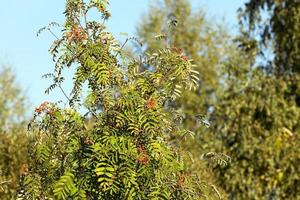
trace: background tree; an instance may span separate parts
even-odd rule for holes
[[[39,135],[32,148],[28,173],[23,174],[23,184],[19,195],[20,199],[110,199],[199,199],[208,197],[204,191],[206,185],[202,183],[198,176],[187,169],[183,156],[179,154],[175,146],[169,143],[166,138],[172,135],[185,135],[188,131],[179,126],[178,113],[168,106],[180,93],[182,89],[195,89],[198,83],[197,72],[189,59],[168,46],[156,51],[138,55],[139,60],[125,54],[123,48],[127,41],[131,39],[137,42],[137,38],[130,38],[121,46],[106,29],[103,22],[109,18],[111,14],[106,10],[107,0],[96,0],[87,2],[80,0],[66,0],[66,22],[62,30],[62,36],[57,38],[50,50],[56,63],[54,73],[44,76],[53,78],[54,82],[47,91],[51,90],[57,87],[63,90],[60,85],[64,78],[60,75],[65,68],[75,66],[74,87],[69,97],[65,92],[70,108],[60,108],[57,104],[46,102],[40,105],[31,124],[33,129],[37,128]],[[80,97],[85,83],[89,89],[88,95],[84,100],[88,113],[83,116],[76,110],[82,103]],[[90,9],[98,9],[102,15],[103,23],[87,19]],[[95,121],[92,127],[88,128],[85,123],[89,114],[93,115]],[[211,198],[217,197],[217,194],[212,194]],[[57,25],[51,22],[50,26]],[[141,72],[140,68],[146,69]],[[46,27],[41,30],[50,29]]]
[[[21,89],[16,83],[15,76],[9,67],[1,67],[0,70],[0,94],[1,92],[0,101],[0,129],[3,130],[8,129],[9,127],[14,125],[14,123],[18,123],[22,122],[25,118],[26,110],[25,112],[26,106],[26,99]]]
[[[240,9],[240,17],[241,29],[244,36],[251,40],[255,41],[259,47],[259,52],[263,55],[265,60],[270,61],[268,67],[274,70],[274,73],[281,75],[286,74],[290,75],[299,74],[300,70],[300,59],[299,55],[300,37],[299,31],[300,9],[300,2],[297,0],[249,0],[243,9]]]
[[[300,162],[299,145],[299,76],[298,72],[299,64],[299,19],[299,1],[262,1],[250,0],[240,12],[241,17],[241,36],[237,39],[240,49],[240,53],[245,59],[230,58],[224,64],[224,80],[225,92],[219,96],[210,119],[212,124],[210,135],[213,142],[207,150],[221,151],[231,156],[233,160],[231,166],[221,169],[216,169],[220,183],[229,194],[231,199],[299,199],[299,166]],[[197,144],[201,148],[202,144]]]
[[[270,199],[274,198],[285,199],[297,199],[299,175],[298,167],[299,161],[299,137],[297,133],[299,130],[299,108],[293,96],[289,95],[289,86],[290,82],[283,78],[281,79],[266,75],[264,71],[258,68],[254,70],[249,69],[249,66],[243,69],[239,62],[228,66],[228,88],[220,98],[210,119],[212,123],[210,137],[216,143],[209,143],[211,147],[205,148],[210,151],[222,152],[232,157],[232,162],[230,166],[222,170],[216,169],[218,175],[217,179],[223,187],[230,195],[232,199]],[[200,144],[196,145],[201,148]]]
[[[28,104],[26,99],[20,86],[16,83],[15,76],[12,71],[9,67],[1,67],[0,72],[0,199],[7,200],[13,199],[16,194],[16,190],[19,184],[19,179],[22,168],[26,171],[27,149],[27,144],[29,140],[26,134],[25,129],[25,121],[26,115],[25,111]]]

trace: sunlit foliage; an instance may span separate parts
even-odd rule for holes
[[[130,40],[138,42],[138,38],[128,38],[125,43],[121,44],[107,31],[104,22],[111,16],[107,8],[108,2],[104,0],[95,0],[87,2],[80,0],[67,0],[65,13],[66,22],[63,26],[61,36],[57,36],[50,50],[55,62],[55,68],[54,73],[46,74],[45,77],[52,78],[54,82],[45,92],[49,92],[56,88],[62,90],[70,107],[61,108],[58,103],[45,102],[37,109],[30,127],[39,132],[37,140],[32,147],[28,171],[22,178],[22,186],[19,193],[19,199],[138,199],[205,199],[205,186],[196,174],[187,170],[184,159],[174,145],[168,142],[167,138],[177,135],[185,135],[188,131],[182,128],[176,119],[177,112],[168,106],[181,94],[182,90],[196,90],[198,83],[198,72],[194,70],[193,61],[177,52],[167,45],[155,51],[142,53],[136,56],[128,56],[123,49],[126,43]],[[76,71],[73,78],[74,86],[70,96],[65,92],[61,85],[64,80],[62,73],[63,69],[75,67]],[[92,9],[100,12],[103,21],[99,22],[88,18],[88,14]],[[84,104],[88,112],[80,115],[78,109]],[[48,30],[52,33],[51,29],[57,23],[52,23],[40,31]],[[86,122],[92,116],[94,121],[92,126],[87,127]],[[88,89],[88,95],[81,101],[81,96],[85,94],[85,84]]]

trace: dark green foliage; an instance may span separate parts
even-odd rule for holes
[[[71,108],[60,108],[57,104],[45,102],[38,108],[31,124],[32,129],[38,131],[37,141],[32,147],[29,165],[29,173],[24,175],[19,195],[19,199],[129,199],[205,199],[204,186],[196,174],[188,171],[183,158],[175,146],[167,142],[167,138],[177,135],[184,135],[187,131],[180,127],[175,117],[176,112],[168,107],[180,94],[183,89],[196,89],[198,81],[198,73],[194,68],[191,61],[177,53],[167,46],[163,47],[159,50],[139,55],[140,59],[126,55],[123,49],[124,45],[119,45],[102,23],[87,20],[87,14],[90,9],[98,9],[102,15],[104,22],[110,15],[106,8],[107,1],[91,1],[87,3],[80,0],[67,0],[65,14],[67,19],[62,32],[62,37],[56,40],[50,50],[56,63],[54,73],[46,75],[54,80],[54,85],[50,86],[49,90],[59,87],[64,93]],[[61,87],[63,69],[75,66],[74,85],[71,95],[67,95]],[[82,103],[80,97],[84,92],[85,83],[88,87],[89,91],[84,103],[89,113],[82,115],[76,110]],[[87,121],[91,116],[94,122],[87,127]],[[150,69],[141,71],[146,65]]]
[[[232,164],[222,169],[216,168],[216,172],[218,176],[218,180],[229,194],[231,199],[270,199],[274,198],[283,199],[299,199],[298,195],[299,191],[299,176],[300,172],[298,167],[300,160],[299,153],[299,116],[300,110],[295,98],[289,94],[289,88],[292,81],[283,78],[279,79],[271,76],[266,76],[261,70],[257,69],[248,71],[248,79],[240,79],[236,81],[238,77],[234,76],[234,81],[229,79],[228,86],[218,103],[215,107],[210,119],[212,123],[210,137],[216,143],[211,143],[207,149],[211,151],[223,152],[232,157]],[[294,81],[299,78],[293,77]],[[197,146],[201,146],[200,142]]]
[[[218,95],[218,99],[210,118],[212,125],[210,135],[212,142],[205,149],[212,151],[221,151],[232,157],[232,164],[222,169],[216,168],[218,179],[224,188],[229,194],[231,199],[299,199],[299,167],[300,162],[299,151],[299,115],[300,111],[299,104],[299,51],[299,11],[299,1],[262,1],[250,0],[246,4],[242,14],[242,34],[238,39],[241,50],[238,57],[232,57],[224,63],[224,90],[222,94]],[[258,53],[263,53],[263,57],[256,57]],[[202,146],[202,143],[197,145]]]
[[[297,0],[249,0],[245,5],[244,9],[240,12],[242,29],[244,34],[254,40],[258,40],[258,44],[262,47],[260,51],[264,53],[265,58],[275,64],[268,65],[269,68],[275,72],[281,74],[300,73],[300,52],[299,48],[300,44],[300,27],[299,23],[300,17],[300,2]],[[275,58],[273,60],[269,58],[270,53],[274,53]]]

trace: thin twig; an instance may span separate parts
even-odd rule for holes
[[[129,40],[130,39],[126,38],[125,42],[124,42],[119,50],[116,54],[115,56],[119,55],[119,54],[122,50],[126,44]]]
[[[60,89],[66,98],[67,98],[68,102],[72,101],[71,100],[67,95],[63,88],[62,89],[60,82],[58,85]]]
[[[90,108],[89,111],[90,112],[95,116],[93,117],[97,117],[95,118],[99,120],[99,119],[98,115],[92,110]]]
[[[58,40],[59,39],[57,35],[49,28],[47,30]]]
[[[86,28],[87,26],[87,14],[88,10],[87,9],[84,13],[84,21]]]

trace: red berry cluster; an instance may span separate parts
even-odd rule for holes
[[[68,33],[67,34],[67,38],[69,42],[76,41],[74,42],[85,40],[87,39],[87,35],[83,28],[77,26],[73,26],[70,32]]]
[[[183,49],[181,48],[173,47],[172,46],[171,51],[179,55],[180,58],[184,61],[188,61],[188,57],[187,56],[183,54]]]
[[[180,58],[184,61],[188,61],[188,57],[184,55],[180,55]]]
[[[54,112],[55,111],[49,108],[48,107],[48,106],[50,103],[46,101],[42,103],[39,107],[35,109],[35,113],[40,114],[43,112],[45,112],[50,115],[53,115]]]
[[[148,155],[147,152],[146,152],[144,147],[142,146],[143,147],[138,147],[138,152],[139,150],[140,155],[137,159],[137,162],[142,165],[146,165],[148,164],[150,160]]]
[[[184,175],[180,174],[179,173],[177,181],[177,185],[180,187],[183,187],[185,182],[185,178]]]
[[[151,98],[149,98],[147,102],[147,107],[148,109],[152,109],[156,108],[157,104],[157,101],[155,99]]]
[[[173,53],[179,54],[179,55],[183,53],[183,49],[181,48],[176,47],[172,47],[171,50]]]
[[[28,168],[28,164],[22,164],[20,168],[20,175],[26,175],[28,173],[29,169]]]

